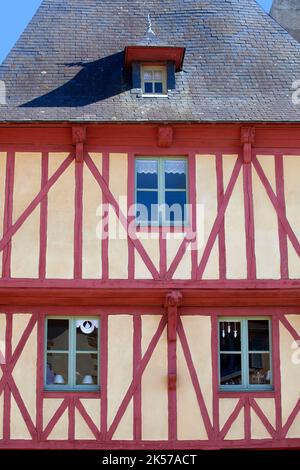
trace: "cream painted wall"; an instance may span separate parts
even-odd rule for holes
[[[299,241],[300,237],[300,221],[299,212],[300,190],[299,179],[298,177],[300,169],[300,156],[285,156],[283,160],[284,168],[285,197],[286,205],[286,211],[287,217],[295,234]],[[289,274],[290,278],[300,278],[300,259],[290,242],[288,240]]]
[[[2,152],[0,152],[0,239],[2,238],[3,232],[3,220],[4,212],[5,192],[5,188],[6,166],[6,153]],[[2,271],[2,251],[0,254],[0,274]]]

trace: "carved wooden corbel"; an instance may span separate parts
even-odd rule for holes
[[[84,145],[86,141],[86,126],[76,125],[72,127],[72,141],[75,146],[75,150],[76,160],[77,163],[83,163],[84,159]]]
[[[174,135],[173,128],[169,126],[163,126],[158,128],[157,141],[157,143],[158,147],[163,148],[170,148],[173,144],[173,139]]]
[[[245,164],[250,164],[252,160],[252,146],[254,145],[255,141],[255,128],[253,127],[242,127],[241,130],[241,143],[243,147],[243,160]]]

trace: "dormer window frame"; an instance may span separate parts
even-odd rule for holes
[[[140,63],[141,69],[141,80],[142,98],[163,98],[168,97],[168,76],[167,63],[152,63],[147,62],[147,63]],[[157,71],[162,72],[162,81],[155,81],[155,78],[148,82],[145,81],[145,72],[148,71],[154,73]],[[153,88],[153,92],[147,92],[145,88],[145,83],[152,83]],[[155,91],[155,83],[162,83],[162,93]]]

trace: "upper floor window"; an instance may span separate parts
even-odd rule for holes
[[[271,345],[271,323],[269,319],[263,318],[219,318],[219,382],[221,390],[231,390],[272,389],[272,368]]]
[[[98,351],[99,347],[99,319],[93,318],[65,317],[49,317],[46,321],[45,369],[45,379],[44,381],[46,390],[57,390],[74,391],[78,390],[95,391],[99,390],[99,355]]]
[[[162,96],[167,95],[167,75],[166,66],[143,65],[141,70],[142,82],[142,90],[143,96],[156,96],[154,95]]]
[[[135,169],[136,173],[136,225],[179,226],[187,223],[188,215],[187,172],[187,160],[183,158],[164,158],[142,157],[136,159],[136,165]]]

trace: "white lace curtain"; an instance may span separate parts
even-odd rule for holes
[[[164,169],[166,173],[171,174],[185,174],[186,170],[185,165],[185,161],[179,160],[167,160],[164,165]],[[141,174],[156,174],[158,170],[156,169],[158,168],[157,161],[143,160],[138,160],[136,166],[137,172]]]

